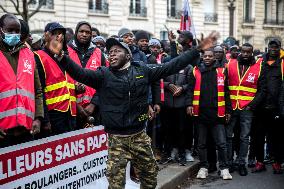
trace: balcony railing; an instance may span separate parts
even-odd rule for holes
[[[32,0],[30,4],[29,5],[28,4],[29,8],[35,9],[40,5],[38,4],[42,4],[41,7],[43,9],[54,9],[54,4],[53,0]]]
[[[279,25],[283,26],[284,24],[284,20],[280,19],[282,20],[274,19],[266,19],[268,18],[264,19],[264,24],[275,25]]]
[[[129,15],[135,17],[147,17],[147,7],[133,8],[131,5],[129,8]]]
[[[248,18],[244,18],[243,23],[255,23],[255,19],[254,18],[246,17]]]
[[[108,14],[109,8],[109,4],[105,2],[103,3],[99,6],[96,7],[95,5],[94,7],[92,3],[89,4],[89,12],[104,14]]]
[[[204,20],[206,22],[214,23],[218,22],[218,14],[216,13],[205,13]]]
[[[180,19],[182,14],[182,11],[178,10],[172,11],[168,10],[168,18],[173,19]]]

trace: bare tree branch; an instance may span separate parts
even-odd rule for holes
[[[16,0],[16,4],[14,0],[10,0],[10,1],[13,5],[14,6],[17,13],[17,14],[21,15],[21,13],[19,9],[19,0]]]
[[[27,16],[30,18],[35,14],[38,12],[39,12],[40,8],[43,6],[46,1],[47,0],[38,0],[39,2],[37,8]]]
[[[2,12],[8,13],[8,11],[1,5],[0,4],[0,9],[4,11]]]

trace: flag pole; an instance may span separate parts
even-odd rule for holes
[[[196,35],[195,27],[193,19],[193,16],[190,8],[189,1],[190,0],[184,0],[187,1],[187,5],[189,9],[189,12],[192,23],[192,26],[193,30],[196,43],[197,47],[198,45],[198,41]]]

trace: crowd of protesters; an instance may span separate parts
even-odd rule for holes
[[[282,169],[284,140],[282,136],[284,132],[284,52],[278,39],[271,39],[265,53],[254,49],[253,44],[218,44],[215,40],[216,36],[199,41],[188,31],[177,30],[177,37],[172,31],[168,31],[168,41],[162,41],[151,36],[149,32],[140,29],[134,34],[129,28],[121,28],[117,34],[107,39],[101,36],[99,30],[84,21],[78,23],[75,29],[67,28],[56,22],[49,23],[45,26],[43,35],[31,34],[27,23],[11,14],[5,14],[0,19],[0,82],[0,144],[1,148],[29,141],[101,124],[109,134],[110,145],[108,170],[112,170],[115,163],[119,163],[121,170],[114,175],[108,174],[110,185],[119,189],[124,183],[126,162],[130,161],[132,165],[132,176],[146,188],[155,188],[158,168],[156,162],[163,164],[176,161],[182,166],[195,160],[194,156],[200,160],[200,169],[196,178],[205,179],[209,173],[217,171],[217,161],[220,170],[219,175],[226,180],[232,179],[231,172],[238,171],[241,176],[246,176],[250,166],[252,174],[266,170],[265,163],[272,163],[274,174],[282,174]],[[129,145],[129,141],[133,141],[133,158],[128,158],[125,145]],[[125,153],[125,163],[115,161],[117,155],[121,157]],[[151,137],[151,144],[147,134]],[[152,160],[152,147],[154,155]]]

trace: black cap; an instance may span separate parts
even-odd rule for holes
[[[270,40],[268,44],[269,46],[273,44],[275,44],[279,47],[281,47],[281,43],[280,40],[276,39],[278,38],[274,38]]]
[[[130,49],[126,43],[122,42],[120,42],[114,38],[109,38],[108,40],[107,38],[106,44],[106,48],[108,52],[112,46],[117,45],[127,50],[128,51],[128,55],[129,54],[132,56],[131,50]]]
[[[66,29],[60,24],[57,22],[51,22],[47,24],[45,28],[44,32],[51,32],[57,29],[61,30],[65,33],[66,33]]]
[[[181,31],[183,30],[177,30],[177,33],[180,34],[184,35],[184,36],[192,41],[193,41],[193,34],[189,31],[185,30]]]

